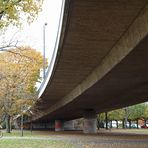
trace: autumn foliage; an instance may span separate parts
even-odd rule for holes
[[[37,97],[36,92],[36,82],[40,80],[40,70],[42,66],[42,57],[40,53],[35,50],[30,48],[31,47],[20,47],[22,48],[13,49],[8,52],[1,52],[0,55],[0,107],[1,108],[0,113],[1,117],[3,117],[6,115],[12,116],[20,113],[22,108],[26,108],[32,105],[35,101]]]
[[[6,27],[11,24],[17,26],[21,24],[22,20],[25,20],[30,23],[37,17],[40,10],[41,10],[41,5],[42,7],[43,0],[0,0],[0,29]]]

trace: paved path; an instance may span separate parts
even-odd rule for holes
[[[54,133],[56,132],[50,132],[46,131],[42,132],[41,131],[39,132],[33,132],[32,136],[30,137],[4,137],[0,139],[11,139],[30,140],[28,139],[37,140],[57,140],[66,141],[73,144],[75,148],[148,148],[148,134],[146,133],[143,134],[139,133],[130,133],[112,132],[100,132],[97,134],[84,134],[80,132],[60,132]],[[40,137],[33,136],[39,134],[39,133],[44,136]]]

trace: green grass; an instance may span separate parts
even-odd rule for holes
[[[23,137],[49,137],[49,131],[34,131],[30,132],[29,130],[24,130],[23,133]],[[21,137],[21,131],[19,130],[12,130],[11,133],[6,133],[4,129],[3,131],[3,136],[6,137]]]
[[[116,148],[124,147],[128,148],[135,147],[144,148],[148,148],[147,143],[125,143],[112,143],[114,144],[106,143],[95,143],[97,144],[90,143],[86,143],[82,141],[77,139],[79,141],[71,142],[70,141],[63,138],[65,135],[65,137],[73,136],[71,135],[65,133],[67,132],[61,132],[63,133],[51,131],[33,131],[32,133],[29,131],[25,131],[24,129],[24,137],[21,138],[21,131],[19,130],[14,130],[10,133],[5,133],[5,131],[3,131],[4,138],[0,138],[0,148],[72,148],[77,147],[77,144],[82,146],[84,148],[92,148],[90,147],[97,148],[105,148],[109,147]],[[136,133],[137,134],[136,138],[138,139],[138,138],[141,139],[141,135],[138,135],[139,133],[148,135],[148,129],[125,129],[127,130],[121,129],[117,129],[107,130],[107,131],[103,129],[102,132],[107,134],[106,135],[106,136],[97,135],[98,139],[102,140],[100,139],[110,139],[115,138],[116,140],[121,139],[125,139],[130,137],[128,136],[120,136],[110,137],[110,134],[108,136],[108,133]],[[87,136],[85,137],[82,133],[82,137],[87,140]],[[131,135],[130,139],[131,138],[135,139],[135,135],[133,138]],[[75,133],[72,138],[72,139],[76,136]],[[145,139],[146,139],[146,137],[142,137]],[[68,141],[70,142],[69,144]]]
[[[3,136],[6,137],[20,137],[21,135],[21,131],[19,130],[14,130],[10,133],[5,133],[7,132],[3,131]],[[34,135],[29,131],[25,131],[24,129],[24,133],[23,131],[25,138],[26,136],[29,137],[35,136],[35,135]],[[36,136],[40,136],[41,135],[37,135]]]
[[[3,131],[3,136],[4,137],[0,138],[0,148],[71,148],[75,147],[71,144],[65,141],[48,139],[49,137],[50,139],[49,133],[47,132],[33,131],[32,133],[29,131],[24,131],[24,135],[25,136],[21,137],[21,131],[19,130],[15,130],[10,133],[5,133],[5,131]],[[39,139],[42,138],[44,139]],[[6,139],[7,138],[9,139]]]
[[[73,144],[72,146],[71,144],[60,141],[50,140],[33,140],[29,139],[25,140],[21,139],[1,139],[0,142],[0,148],[73,148]]]

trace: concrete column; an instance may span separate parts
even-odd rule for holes
[[[74,126],[74,120],[72,120],[64,122],[64,130],[74,130],[75,129]]]
[[[55,131],[64,131],[64,126],[63,121],[59,120],[55,120]]]
[[[86,133],[97,133],[97,116],[95,111],[93,110],[86,110],[84,113],[84,117],[83,132]]]

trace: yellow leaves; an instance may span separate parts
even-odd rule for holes
[[[12,49],[12,51],[16,53],[16,54],[9,52],[5,52],[0,54],[0,83],[4,85],[0,85],[0,103],[4,101],[5,111],[15,113],[20,111],[20,107],[23,105],[31,106],[34,101],[36,97],[35,92],[36,92],[35,85],[39,78],[40,73],[40,69],[42,66],[42,57],[40,53],[35,50],[30,48],[31,47],[21,47],[18,49]],[[8,106],[9,103],[9,108]]]
[[[43,0],[20,0],[12,1],[14,0],[10,0],[8,1],[0,1],[0,14],[2,14],[2,17],[0,17],[0,28],[2,28],[11,24],[14,25],[21,25],[21,18],[23,18],[23,21],[25,17],[28,23],[34,22],[33,21],[37,16],[40,10],[41,10],[41,5],[42,7]]]

